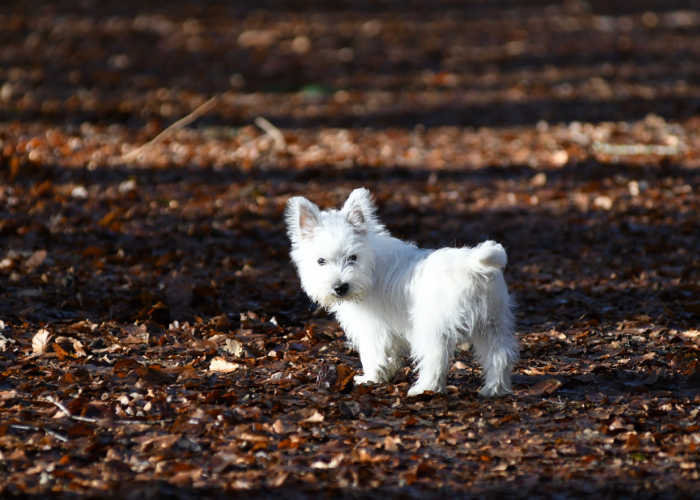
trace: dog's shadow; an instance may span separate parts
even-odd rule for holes
[[[621,396],[673,393],[683,396],[694,397],[700,388],[700,371],[695,371],[688,375],[673,374],[650,370],[636,369],[638,370],[612,370],[606,373],[598,374],[561,374],[531,375],[513,374],[513,381],[514,394],[523,397],[533,396],[542,397],[550,396],[568,399],[611,400]]]

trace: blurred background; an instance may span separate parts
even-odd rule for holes
[[[286,255],[287,243],[280,217],[288,195],[303,193],[321,205],[337,205],[352,188],[363,183],[375,192],[384,218],[396,235],[427,245],[472,244],[490,236],[512,248],[516,288],[522,288],[525,302],[537,300],[527,282],[542,271],[541,282],[551,282],[562,268],[575,273],[561,282],[586,290],[613,274],[619,279],[656,279],[659,287],[668,287],[667,276],[649,277],[657,255],[663,254],[670,276],[685,283],[691,264],[685,249],[692,246],[699,146],[700,68],[700,15],[695,1],[497,1],[256,2],[38,1],[5,2],[0,9],[0,156],[4,181],[2,230],[10,253],[1,269],[18,288],[4,302],[8,311],[35,310],[36,295],[53,302],[51,315],[88,311],[96,317],[129,317],[159,301],[169,306],[164,318],[189,317],[193,311],[218,313],[287,302],[279,287],[300,298]],[[246,276],[275,268],[269,287],[247,287]],[[87,262],[104,268],[110,282],[62,252],[79,248]],[[60,265],[42,283],[38,264],[45,253]],[[103,311],[103,288],[120,289],[127,295]],[[570,281],[577,275],[592,278],[591,284]],[[57,295],[38,294],[47,286]],[[617,271],[601,271],[604,262]]]
[[[0,15],[2,26],[2,97],[4,119],[40,119],[60,124],[105,121],[138,127],[151,120],[173,121],[213,95],[224,94],[212,117],[229,126],[246,124],[262,113],[279,126],[294,128],[325,127],[502,126],[556,122],[640,119],[650,112],[668,118],[687,119],[698,112],[698,4],[693,1],[553,1],[321,2],[163,2],[47,1],[4,2]]]

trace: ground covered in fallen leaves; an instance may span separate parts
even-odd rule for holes
[[[236,493],[250,497],[523,497],[682,498],[700,495],[699,169],[700,161],[700,14],[694,1],[570,1],[192,2],[21,0],[0,6],[0,497],[220,498]],[[290,261],[281,213],[290,194],[303,194],[322,206],[335,206],[361,184],[374,192],[382,219],[394,234],[426,246],[474,244],[488,237],[502,242],[509,252],[508,283],[518,303],[517,327],[522,349],[511,396],[489,401],[477,397],[481,372],[468,351],[459,351],[450,371],[447,394],[406,398],[412,374],[408,368],[391,384],[356,387],[351,380],[361,367],[335,322],[305,299]],[[212,98],[200,117],[147,141]]]

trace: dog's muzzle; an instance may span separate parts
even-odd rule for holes
[[[343,283],[341,284],[335,285],[333,289],[335,293],[338,297],[342,297],[346,295],[349,289],[349,284],[347,283]]]

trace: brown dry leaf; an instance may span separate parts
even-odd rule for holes
[[[620,418],[615,418],[608,427],[608,431],[613,432],[617,432],[623,430],[633,430],[633,426],[631,424],[627,424]]]
[[[527,391],[528,395],[537,396],[547,394],[551,394],[560,388],[563,384],[561,381],[555,378],[551,378],[540,381]]]
[[[654,352],[648,352],[640,357],[640,362],[649,361],[653,360],[656,358],[657,354]]]
[[[13,344],[15,343],[14,339],[12,339],[8,338],[1,334],[0,335],[0,352],[3,352],[7,350],[8,346],[8,345]],[[0,328],[1,332],[2,328]]]
[[[530,376],[539,376],[544,375],[548,372],[545,368],[541,367],[537,367],[533,366],[534,367],[527,367],[522,370],[523,373]]]
[[[139,449],[141,453],[153,450],[168,450],[177,442],[180,436],[173,434],[165,434],[167,435],[156,436],[148,435],[133,439],[139,445]]]
[[[268,478],[267,483],[268,486],[274,488],[280,488],[284,484],[288,477],[289,473],[285,471],[278,471]]]
[[[241,366],[240,364],[234,363],[228,361],[222,357],[216,357],[211,360],[208,370],[211,372],[226,373],[230,373],[238,370]]]
[[[212,458],[213,472],[219,473],[232,465],[245,465],[247,461],[246,458],[241,455],[234,450],[226,448],[217,452]]]
[[[18,394],[16,390],[12,389],[14,390],[4,390],[0,391],[0,401],[3,401],[15,398]]]
[[[47,350],[49,342],[51,335],[49,331],[43,328],[36,332],[32,339],[32,351],[34,356],[38,356],[44,354]]]
[[[639,435],[633,431],[628,433],[623,448],[626,450],[635,450],[639,448],[640,442]]]
[[[62,350],[67,354],[72,352],[72,357],[82,357],[86,356],[86,353],[81,342],[75,338],[59,336],[55,338],[54,343],[55,341],[54,348],[56,351],[56,346],[62,344],[66,344],[66,346],[61,345]],[[71,351],[67,351],[68,348]]]
[[[82,357],[86,356],[86,353],[83,347],[83,344],[79,340],[72,338],[70,339],[73,345],[73,348],[75,352],[78,357]]]
[[[435,468],[431,464],[426,461],[422,461],[410,469],[402,475],[403,479],[408,485],[412,484],[419,479],[424,477],[428,477],[435,473]]]
[[[29,257],[25,263],[26,267],[31,270],[41,265],[45,261],[48,254],[46,250],[37,250]]]
[[[365,448],[360,448],[353,451],[355,452],[353,453],[355,461],[362,463],[371,463],[374,459],[373,455]]]
[[[69,353],[57,342],[52,343],[53,350],[58,358],[58,359],[63,360],[70,355],[69,354]]]
[[[694,329],[684,331],[680,332],[682,336],[686,337],[692,340],[700,340],[700,330]]]
[[[82,332],[82,333],[93,332],[98,328],[98,324],[94,323],[87,319],[81,320],[68,325],[68,329],[72,331],[77,333]]]
[[[125,378],[134,372],[140,371],[144,368],[139,362],[131,358],[123,358],[115,362],[112,368],[112,371],[115,376],[119,378]]]
[[[540,187],[546,185],[547,181],[547,177],[546,173],[542,172],[540,172],[536,174],[530,179],[530,184],[533,186]]]
[[[122,340],[122,343],[127,344],[139,344],[148,343],[149,335],[146,324],[141,324],[139,325],[129,325],[124,328],[125,333],[127,333],[127,337]]]
[[[282,450],[289,449],[293,450],[299,448],[306,440],[302,437],[297,435],[293,435],[288,438],[279,441],[277,445],[278,449]]]
[[[121,213],[121,209],[115,208],[103,216],[98,223],[101,227],[106,227],[108,226],[119,217]]]
[[[200,479],[203,472],[202,468],[194,467],[196,468],[181,470],[179,471],[169,478],[169,482],[178,485],[187,485],[191,483]]]
[[[329,462],[318,461],[314,462],[309,466],[314,469],[334,469],[338,467],[342,463],[344,459],[343,453],[335,455]]]
[[[402,443],[401,438],[397,436],[385,436],[383,445],[384,449],[388,451],[395,452],[399,450],[399,447]]]
[[[243,432],[237,437],[243,441],[258,442],[268,442],[269,438],[267,436],[260,434],[255,434],[247,432]]]
[[[610,210],[613,205],[613,200],[609,196],[601,195],[594,198],[593,203],[594,207],[604,210]]]
[[[281,419],[277,419],[272,425],[271,427],[273,431],[277,434],[284,434],[290,432],[291,430]]]
[[[240,341],[233,339],[226,339],[223,347],[222,348],[223,351],[231,355],[235,358],[241,358],[244,353],[244,349],[243,345]]]
[[[318,410],[314,410],[312,414],[308,417],[302,420],[301,422],[306,423],[318,423],[323,422],[325,418]]]
[[[192,364],[188,364],[180,369],[177,380],[179,381],[196,379],[199,377],[199,373]]]
[[[335,389],[340,392],[347,390],[351,386],[355,372],[353,369],[348,366],[343,364],[339,364],[336,368],[337,372],[337,377],[335,385]]]
[[[81,253],[83,257],[89,258],[93,258],[100,257],[104,255],[105,255],[105,249],[100,247],[92,246],[85,248]]]
[[[503,472],[507,471],[509,465],[508,464],[508,463],[501,461],[503,462],[501,462],[494,466],[492,470],[495,472]]]

